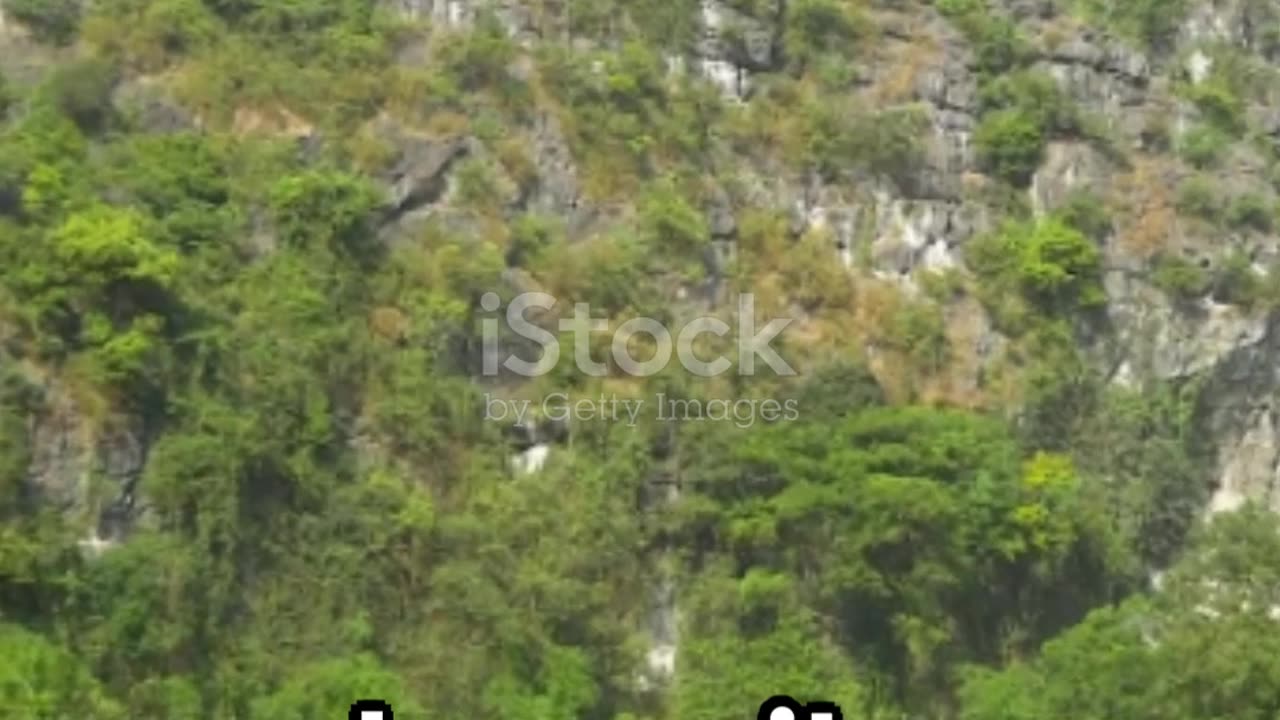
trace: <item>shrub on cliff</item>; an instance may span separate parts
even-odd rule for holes
[[[1019,186],[1027,184],[1041,163],[1045,142],[1045,133],[1034,116],[1017,109],[1007,109],[988,114],[979,124],[974,137],[980,160],[987,171],[1005,181]]]
[[[967,258],[972,268],[985,281],[983,287],[994,299],[1011,291],[1019,294],[1042,312],[1064,314],[1092,309],[1106,301],[1100,280],[1101,254],[1094,242],[1058,218],[1051,218],[1035,223],[1011,223],[995,234],[977,239],[970,247]]]
[[[1188,0],[1129,0],[1125,2],[1112,2],[1108,0],[1084,0],[1081,4],[1085,15],[1092,19],[1097,24],[1139,41],[1150,47],[1160,46],[1168,43],[1176,32],[1189,7]]]

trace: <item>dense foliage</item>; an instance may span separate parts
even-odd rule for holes
[[[527,2],[539,42],[526,49],[484,12],[467,32],[406,23],[372,0],[2,0],[5,12],[55,53],[38,77],[4,84],[0,138],[0,706],[14,720],[303,720],[338,716],[359,696],[392,700],[398,717],[542,720],[735,720],[775,693],[840,702],[849,718],[1275,718],[1280,709],[1280,649],[1273,620],[1280,535],[1275,518],[1252,510],[1208,526],[1197,522],[1211,490],[1191,382],[1115,390],[1096,374],[1077,347],[1105,304],[1101,242],[1114,228],[1107,206],[1086,194],[1032,218],[1018,202],[1054,139],[1103,140],[1033,57],[1015,21],[979,0],[939,0],[928,9],[970,43],[981,82],[973,141],[999,220],[965,250],[968,274],[937,274],[911,299],[839,264],[823,226],[794,230],[783,215],[754,207],[727,231],[707,211],[724,185],[745,194],[730,159],[836,184],[867,180],[913,191],[928,161],[929,111],[909,101],[868,108],[851,101],[863,50],[879,41],[868,2],[793,0],[748,102],[734,103],[668,60],[698,42],[698,3],[672,0]],[[475,377],[483,346],[481,296],[538,287],[618,321],[639,315],[685,320],[693,295],[718,286],[752,290],[769,310],[798,308],[818,319],[797,378],[589,377],[562,370],[515,389]],[[580,398],[656,391],[686,403],[789,398],[803,411],[789,422],[577,423],[538,473],[513,472],[511,426],[485,420],[487,392]],[[1008,402],[934,403],[925,391],[954,358],[943,314],[957,297],[986,309],[1014,348],[1005,376],[978,383],[1018,389]],[[1246,307],[1272,297],[1243,255],[1206,269],[1173,254],[1157,259],[1153,283],[1183,302],[1204,296]],[[1178,140],[1189,163],[1209,169],[1241,123],[1246,84],[1223,78],[1190,94],[1203,122]],[[1184,218],[1265,234],[1275,219],[1265,196],[1238,193],[1224,206],[1208,180],[1185,179],[1175,201]],[[47,434],[63,438],[142,437],[147,455],[121,498],[103,498],[107,460],[81,461]],[[588,214],[535,202],[538,148],[558,132],[572,153]],[[1152,46],[1167,41],[1180,2],[1082,5],[1080,11]],[[655,588],[679,588],[677,673],[664,685],[646,675]],[[464,138],[445,183],[400,194],[406,145]],[[120,99],[160,79],[186,117],[173,128]],[[120,507],[134,519],[127,542],[95,551],[98,521]],[[449,199],[409,231],[400,222],[414,193]],[[415,129],[398,139],[378,124],[393,114]],[[745,17],[769,13],[770,2],[731,1]],[[732,262],[717,254],[726,234],[739,241]],[[50,477],[74,475],[69,499]],[[890,358],[871,371],[867,346]],[[1147,579],[1172,566],[1159,593]]]

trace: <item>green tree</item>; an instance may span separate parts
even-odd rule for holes
[[[91,720],[114,720],[126,717],[119,706],[109,698],[87,669],[73,655],[42,637],[10,624],[0,624],[0,702],[4,703],[6,716],[19,720],[60,720],[64,718],[79,717]]]
[[[863,31],[863,20],[850,5],[832,0],[800,0],[787,7],[786,26],[784,33],[784,45],[788,61],[798,68],[803,68],[825,54],[832,53],[848,54]]]
[[[1070,460],[1055,455],[1032,456],[1023,464],[1012,435],[997,422],[964,414],[900,408],[869,408],[840,419],[784,424],[726,439],[724,449],[701,442],[699,456],[685,472],[695,496],[682,520],[684,541],[699,548],[700,565],[718,557],[748,573],[766,570],[792,579],[801,601],[831,623],[840,646],[891,685],[902,703],[924,707],[943,692],[958,661],[998,656],[1006,642],[1022,648],[1072,623],[1110,589],[1106,580],[1086,587],[1071,579],[1071,567],[1089,566],[1097,579],[1111,574],[1109,528],[1093,519],[1096,512],[1084,499],[1089,494]]]
[[[1272,617],[1280,573],[1274,557],[1280,546],[1280,529],[1275,518],[1256,508],[1217,518],[1197,536],[1188,555],[1171,572],[1164,587],[1150,598],[1140,598],[1092,613],[1083,623],[1045,645],[1036,659],[998,671],[974,670],[967,678],[961,693],[964,719],[1070,717],[1100,720],[1119,717],[1136,719],[1226,717],[1260,720],[1272,718],[1280,704],[1280,664],[1276,660],[1280,640]]]
[[[969,247],[966,258],[971,267],[988,283],[983,289],[990,305],[1009,304],[1007,293],[1014,292],[1042,311],[1052,315],[1064,316],[1095,309],[1106,302],[1106,297],[1101,282],[1101,253],[1095,242],[1058,218],[1052,217],[1035,222],[1010,222],[996,232],[976,239]]]
[[[287,244],[300,247],[331,247],[336,251],[348,253],[356,257],[366,257],[375,250],[370,223],[382,199],[368,180],[338,171],[317,171],[282,178],[271,191],[269,201],[280,237]]]
[[[380,663],[376,658],[366,655],[325,661],[297,668],[277,691],[253,703],[249,717],[255,720],[307,720],[340,712],[355,700],[369,698],[386,700],[409,720],[426,717],[422,708],[415,703],[406,689],[403,679]]]
[[[94,133],[105,130],[115,113],[111,100],[111,93],[120,78],[120,69],[103,59],[90,58],[58,66],[46,81],[42,89],[44,99],[73,121],[86,133]]]
[[[749,633],[727,632],[706,638],[695,638],[682,645],[677,679],[672,703],[676,716],[690,720],[728,720],[752,714],[760,702],[774,695],[788,695],[804,702],[817,700],[836,702],[850,719],[865,717],[861,710],[870,699],[859,681],[856,669],[846,656],[826,640],[811,613],[799,608],[787,607],[774,627]]]

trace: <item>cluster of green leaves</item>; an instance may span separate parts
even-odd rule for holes
[[[1161,255],[1155,260],[1152,278],[1155,285],[1178,300],[1198,300],[1211,294],[1215,301],[1250,308],[1261,306],[1273,307],[1277,300],[1277,289],[1270,271],[1265,275],[1256,269],[1254,261],[1245,253],[1233,250],[1211,264],[1205,260],[1206,267],[1176,255]]]
[[[621,2],[617,0],[570,0],[539,8],[547,19],[558,24],[567,25],[572,35],[585,37],[612,44],[627,40],[640,40],[656,48],[680,52],[688,50],[696,39],[699,6],[695,0],[636,0],[632,2]]]
[[[1113,229],[1113,223],[1110,213],[1101,198],[1087,188],[1072,192],[1054,212],[1065,224],[1077,230],[1087,237],[1099,242],[1105,241]]]
[[[1210,47],[1195,50],[1210,60],[1209,71],[1205,77],[1187,79],[1178,85],[1179,94],[1194,104],[1199,114],[1200,122],[1186,131],[1179,140],[1179,152],[1188,163],[1203,169],[1218,164],[1232,143],[1246,136],[1250,128],[1246,110],[1249,101],[1263,98],[1272,84],[1272,71],[1245,54],[1232,48]]]
[[[1209,125],[1198,125],[1189,129],[1180,136],[1178,148],[1179,153],[1188,163],[1197,168],[1203,169],[1215,166],[1220,160],[1231,143],[1231,137],[1219,129]]]
[[[71,637],[72,662],[6,630],[5,698],[21,718],[61,717],[66,706],[100,717],[180,718],[309,716],[353,692],[401,695],[404,679],[386,668],[387,645],[369,654],[373,636],[394,637],[398,603],[423,589],[415,579],[394,586],[407,595],[365,594],[420,564],[435,526],[430,484],[382,467],[356,472],[348,418],[364,413],[390,445],[429,455],[444,478],[456,472],[441,429],[461,439],[472,402],[467,381],[442,369],[451,343],[465,335],[468,279],[497,277],[501,261],[480,272],[481,253],[386,257],[371,239],[381,198],[368,181],[324,162],[304,168],[289,143],[257,143],[194,133],[136,135],[114,118],[98,93],[64,92],[66,73],[54,73],[0,138],[6,165],[0,292],[6,335],[29,363],[64,368],[65,381],[113,396],[114,410],[134,412],[157,430],[143,482],[154,515],[150,528],[98,563],[82,562],[70,527],[27,488],[28,420],[41,410],[7,356],[0,402],[0,544],[0,615]],[[377,307],[390,305],[411,318],[395,344],[371,335],[364,319]],[[273,242],[251,232],[248,218],[259,218]],[[335,618],[347,630],[330,633]]]
[[[1280,687],[1273,602],[1278,585],[1275,558],[1280,535],[1275,518],[1258,509],[1216,520],[1164,582],[1166,589],[1150,600],[1141,599],[1096,611],[1080,625],[1048,643],[1038,657],[997,672],[975,671],[968,676],[962,694],[964,720],[1025,719],[1068,716],[1086,718],[1192,718],[1213,717],[1266,718],[1274,715]]]
[[[1025,185],[1042,162],[1045,145],[1050,138],[1080,132],[1080,122],[1074,107],[1063,95],[1052,76],[1032,71],[1024,71],[998,77],[984,84],[981,93],[982,114],[973,138],[980,158],[988,170],[999,178],[1015,185]]]
[[[912,303],[903,308],[894,318],[891,330],[892,342],[923,370],[935,372],[945,367],[951,353],[950,342],[946,333],[946,322],[941,305],[926,303]]]
[[[800,72],[811,66],[847,62],[856,48],[856,42],[868,32],[866,19],[859,13],[860,9],[857,4],[835,0],[802,0],[789,4],[786,9],[786,24],[783,34],[783,49],[788,63],[794,71]]]
[[[653,179],[664,171],[685,169],[706,157],[711,140],[704,131],[723,112],[720,100],[712,89],[689,78],[673,85],[668,79],[663,58],[650,47],[633,40],[614,53],[606,51],[585,55],[556,47],[545,48],[542,64],[553,94],[572,111],[568,117],[571,139],[584,165],[595,175],[594,181],[610,190],[633,188],[637,179]]]
[[[1173,254],[1162,254],[1156,258],[1153,264],[1152,281],[1156,286],[1176,299],[1193,300],[1204,297],[1211,288],[1212,282],[1210,274],[1199,264],[1187,258]]]
[[[180,87],[182,98],[211,121],[229,122],[246,105],[268,114],[285,107],[319,125],[348,127],[373,115],[393,94],[397,84],[388,82],[397,27],[378,3],[362,0],[317,0],[313,2],[281,3],[208,0],[108,0],[89,7],[82,35],[102,54],[127,67],[157,72],[184,63],[184,79]]]
[[[987,78],[997,77],[1022,65],[1029,59],[1031,47],[1013,20],[985,0],[936,0],[935,5],[940,12],[951,20],[966,36],[973,47],[978,73]]]
[[[1019,325],[1013,315],[1025,315],[1025,311],[1009,305],[1021,299],[1048,316],[1067,317],[1092,310],[1105,303],[1105,295],[1101,283],[1101,254],[1096,242],[1056,216],[1037,221],[1008,223],[998,231],[973,241],[967,250],[967,262],[983,281],[983,291],[992,307],[1006,312],[997,312],[1009,325]]]
[[[92,173],[84,132],[102,131],[109,106],[96,81],[65,90],[69,72],[79,77],[77,67],[53,75],[37,92],[35,104],[24,119],[4,133],[0,149],[11,161],[8,195],[16,199],[9,220],[14,223],[0,249],[7,260],[5,278],[37,343],[53,354],[85,353],[108,382],[141,378],[145,366],[159,367],[164,364],[156,357],[175,311],[173,296],[179,265],[179,249],[171,237],[164,237],[161,218],[136,209],[103,203],[93,191],[107,179]],[[87,94],[76,91],[85,87],[95,88]],[[185,168],[194,174],[199,168]]]
[[[512,104],[519,104],[525,89],[507,70],[515,59],[517,48],[498,19],[488,12],[481,15],[474,30],[453,38],[439,49],[438,60],[439,70],[430,76],[430,101],[437,104],[447,100],[462,105],[469,94],[488,89],[496,91],[499,97]]]
[[[1203,176],[1192,176],[1178,187],[1177,208],[1180,212],[1215,226],[1224,226],[1236,230],[1250,230],[1262,233],[1269,232],[1275,223],[1276,210],[1272,202],[1258,192],[1245,192],[1229,199],[1224,199],[1211,180]]]
[[[38,635],[9,624],[2,624],[0,631],[0,699],[6,703],[6,714],[22,720],[59,717],[82,716],[112,720],[125,717],[120,706],[108,698],[100,685],[86,668],[67,652]]]
[[[1219,263],[1213,287],[1214,299],[1219,302],[1247,306],[1269,299],[1274,303],[1274,287],[1268,288],[1259,273],[1255,270],[1253,260],[1245,253],[1236,251],[1229,254]],[[1267,298],[1267,293],[1273,297]]]
[[[929,122],[926,110],[917,106],[894,107],[872,113],[862,112],[850,113],[831,103],[818,103],[808,108],[806,115],[808,140],[805,155],[807,163],[825,176],[834,179],[847,174],[865,173],[893,180],[901,186],[909,188],[924,160],[924,142]]]
[[[1084,16],[1099,26],[1113,30],[1151,48],[1159,48],[1165,46],[1173,39],[1180,24],[1190,8],[1189,0],[1137,0],[1122,4],[1107,2],[1103,0],[1077,0],[1077,6]]]
[[[715,692],[738,688],[753,671],[775,679],[811,667],[807,679],[794,685],[814,698],[838,696],[855,716],[874,716],[896,705],[914,712],[938,711],[954,670],[965,661],[995,661],[1007,650],[1030,647],[1078,618],[1123,580],[1108,553],[1111,542],[1070,459],[1054,454],[1022,455],[1003,424],[983,417],[923,409],[845,407],[841,416],[807,417],[801,422],[703,439],[685,474],[693,495],[682,503],[679,536],[691,569],[686,641],[694,648],[692,674],[676,688],[676,708],[710,719],[736,716],[731,709],[712,710]],[[809,651],[782,657],[772,654],[780,647],[808,644]],[[1075,571],[1089,566],[1087,583]],[[814,613],[826,626],[805,622]]]
[[[1090,478],[1105,499],[1106,515],[1131,559],[1148,568],[1165,568],[1185,545],[1187,535],[1209,498],[1211,479],[1209,448],[1194,420],[1203,388],[1197,382],[1155,383],[1136,389],[1118,389],[1109,385],[1105,377],[1083,360],[1070,329],[1057,325],[1036,332],[1028,397],[1019,419],[1019,434],[1025,447],[1044,451],[1071,454],[1083,476]]]

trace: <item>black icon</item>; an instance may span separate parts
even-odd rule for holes
[[[836,704],[828,702],[812,702],[804,706],[792,698],[785,696],[775,696],[762,703],[756,720],[843,720],[842,712]]]
[[[393,720],[394,715],[390,704],[380,700],[359,700],[352,705],[349,714],[349,720]]]

